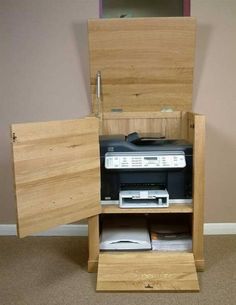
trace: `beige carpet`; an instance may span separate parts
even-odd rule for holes
[[[128,305],[151,305],[155,304],[166,305],[212,305],[236,305],[236,236],[207,236],[205,239],[205,248],[206,268],[205,272],[199,274],[200,285],[201,289],[200,293],[95,293],[96,279],[96,274],[87,274],[87,238],[83,237],[33,237],[20,240],[15,237],[0,237],[0,305],[72,305],[83,304],[94,305],[98,304],[117,305],[127,304]]]

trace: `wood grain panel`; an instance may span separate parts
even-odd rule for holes
[[[97,272],[97,264],[100,247],[99,232],[99,216],[97,215],[89,218],[88,219],[88,241],[89,251],[88,268],[88,272]]]
[[[193,255],[190,253],[183,253],[177,252],[173,253],[167,252],[122,252],[118,253],[100,253],[99,257],[97,283],[97,290],[100,291],[198,291],[199,287]]]
[[[122,112],[120,113],[104,113],[102,118],[103,122],[103,134],[128,134],[133,132],[144,133],[159,133],[167,138],[181,138],[181,112]]]
[[[125,213],[126,214],[131,214],[144,213],[142,214],[151,213],[157,214],[162,213],[192,213],[193,209],[192,204],[170,204],[170,206],[166,208],[121,208],[117,205],[112,204],[114,205],[103,205],[102,208],[102,213],[109,214],[121,214]]]
[[[204,249],[203,241],[204,243],[203,236],[204,210],[204,202],[205,180],[205,124],[205,116],[197,114],[190,113],[189,118],[191,123],[190,125],[190,129],[194,129],[193,142],[193,198],[194,203],[193,208],[193,253],[196,261],[201,262],[201,269],[204,270],[204,258],[203,247]]]
[[[173,110],[191,110],[192,106],[192,91],[195,43],[195,19],[190,17],[181,17],[175,18],[151,18],[109,19],[89,20],[88,24],[89,34],[90,64],[90,71],[91,75],[90,80],[93,105],[96,103],[96,80],[95,78],[97,71],[101,71],[102,83],[102,108],[104,112],[109,112],[113,109],[121,109],[124,111],[159,111],[166,108],[170,108]]]
[[[36,232],[46,230],[54,226],[72,222],[100,213],[101,209],[100,204],[100,168],[98,134],[98,120],[94,118],[81,119],[65,121],[55,121],[39,123],[18,124],[12,125],[12,133],[14,166],[18,224],[18,233],[21,238]]]

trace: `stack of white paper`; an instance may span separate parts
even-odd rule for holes
[[[186,226],[182,225],[172,225],[165,226],[161,225],[157,226],[153,225],[155,226],[151,226],[151,232],[152,250],[165,251],[191,251],[192,249],[192,240],[191,236],[188,232],[188,228]]]

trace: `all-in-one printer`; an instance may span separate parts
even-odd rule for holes
[[[167,207],[172,203],[192,203],[192,145],[188,142],[184,140],[168,139],[150,136],[141,137],[136,133],[132,133],[127,136],[121,135],[100,136],[101,181],[101,200],[102,204],[110,203],[119,204],[121,208],[126,208]]]

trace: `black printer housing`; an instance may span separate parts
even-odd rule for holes
[[[185,140],[175,139],[159,139],[132,137],[121,135],[111,135],[107,136],[100,136],[100,151],[101,173],[101,200],[119,200],[119,192],[122,190],[140,190],[161,189],[165,189],[168,191],[170,200],[177,199],[181,200],[192,199],[192,166],[193,158],[192,153],[193,151],[192,144]],[[182,168],[149,169],[145,168],[137,169],[105,169],[105,154],[108,152],[163,152],[166,151],[177,152],[181,151],[185,153],[186,167]]]

